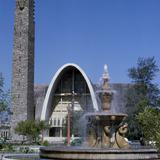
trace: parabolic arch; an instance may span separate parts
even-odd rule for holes
[[[58,80],[63,72],[65,72],[65,71],[68,67],[72,67],[76,69],[81,73],[84,78],[89,89],[89,90],[91,97],[93,107],[94,111],[98,111],[99,109],[98,110],[98,105],[95,93],[92,85],[89,79],[86,74],[77,64],[72,63],[68,63],[64,65],[60,68],[58,70],[53,77],[49,85],[44,101],[41,114],[41,120],[48,120],[49,116],[49,112],[51,107],[52,107],[52,102],[53,98],[52,96],[55,91],[55,90],[57,83]]]

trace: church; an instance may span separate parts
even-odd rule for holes
[[[92,111],[99,111],[101,104],[101,100],[98,95],[99,92],[102,88],[102,84],[93,84],[89,77],[81,67],[76,64],[72,63],[68,63],[59,68],[48,85],[34,85],[34,56],[35,34],[34,9],[34,0],[16,0],[16,6],[14,26],[14,36],[13,57],[12,92],[12,102],[13,114],[11,120],[11,127],[12,139],[15,140],[19,137],[14,131],[14,129],[18,122],[29,119],[41,120],[45,120],[50,124],[50,128],[45,135],[45,139],[51,141],[63,141],[65,137],[64,133],[64,125],[66,122],[66,118],[70,110],[76,112],[83,111],[87,112]],[[114,111],[126,113],[125,102],[126,104],[125,98],[127,90],[130,86],[130,84],[109,84],[110,90],[114,92],[112,100],[111,107]],[[108,77],[108,72],[105,68],[102,76],[102,80],[107,74]]]

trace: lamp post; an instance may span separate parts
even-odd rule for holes
[[[70,134],[71,126],[70,128],[71,124],[71,109],[69,105],[67,108],[68,113],[67,122],[67,146],[70,146]]]

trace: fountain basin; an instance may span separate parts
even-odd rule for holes
[[[114,123],[120,124],[127,116],[127,114],[119,113],[114,113],[107,111],[109,112],[98,112],[88,113],[87,112],[86,117],[94,117],[99,118],[100,121],[109,122],[110,121],[114,121]]]
[[[26,154],[18,154],[14,153],[16,154],[4,154],[1,159],[4,160],[39,160],[39,154],[38,153]]]
[[[139,149],[107,149],[107,150],[102,148],[100,149],[95,148],[77,147],[43,147],[41,148],[40,149],[40,156],[43,160],[43,158],[52,159],[57,159],[61,160],[65,159],[72,160],[117,160],[122,160],[127,159],[131,160],[150,159],[156,159],[158,158],[157,151],[156,149],[138,148]]]

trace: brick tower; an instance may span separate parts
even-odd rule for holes
[[[18,138],[16,134],[14,133],[14,129],[17,123],[20,121],[28,119],[33,119],[34,117],[34,43],[35,35],[34,30],[35,26],[34,21],[34,0],[16,0],[15,20],[14,25],[14,40],[13,57],[12,90],[12,103],[13,113],[11,121],[11,127],[12,137],[15,141]]]

